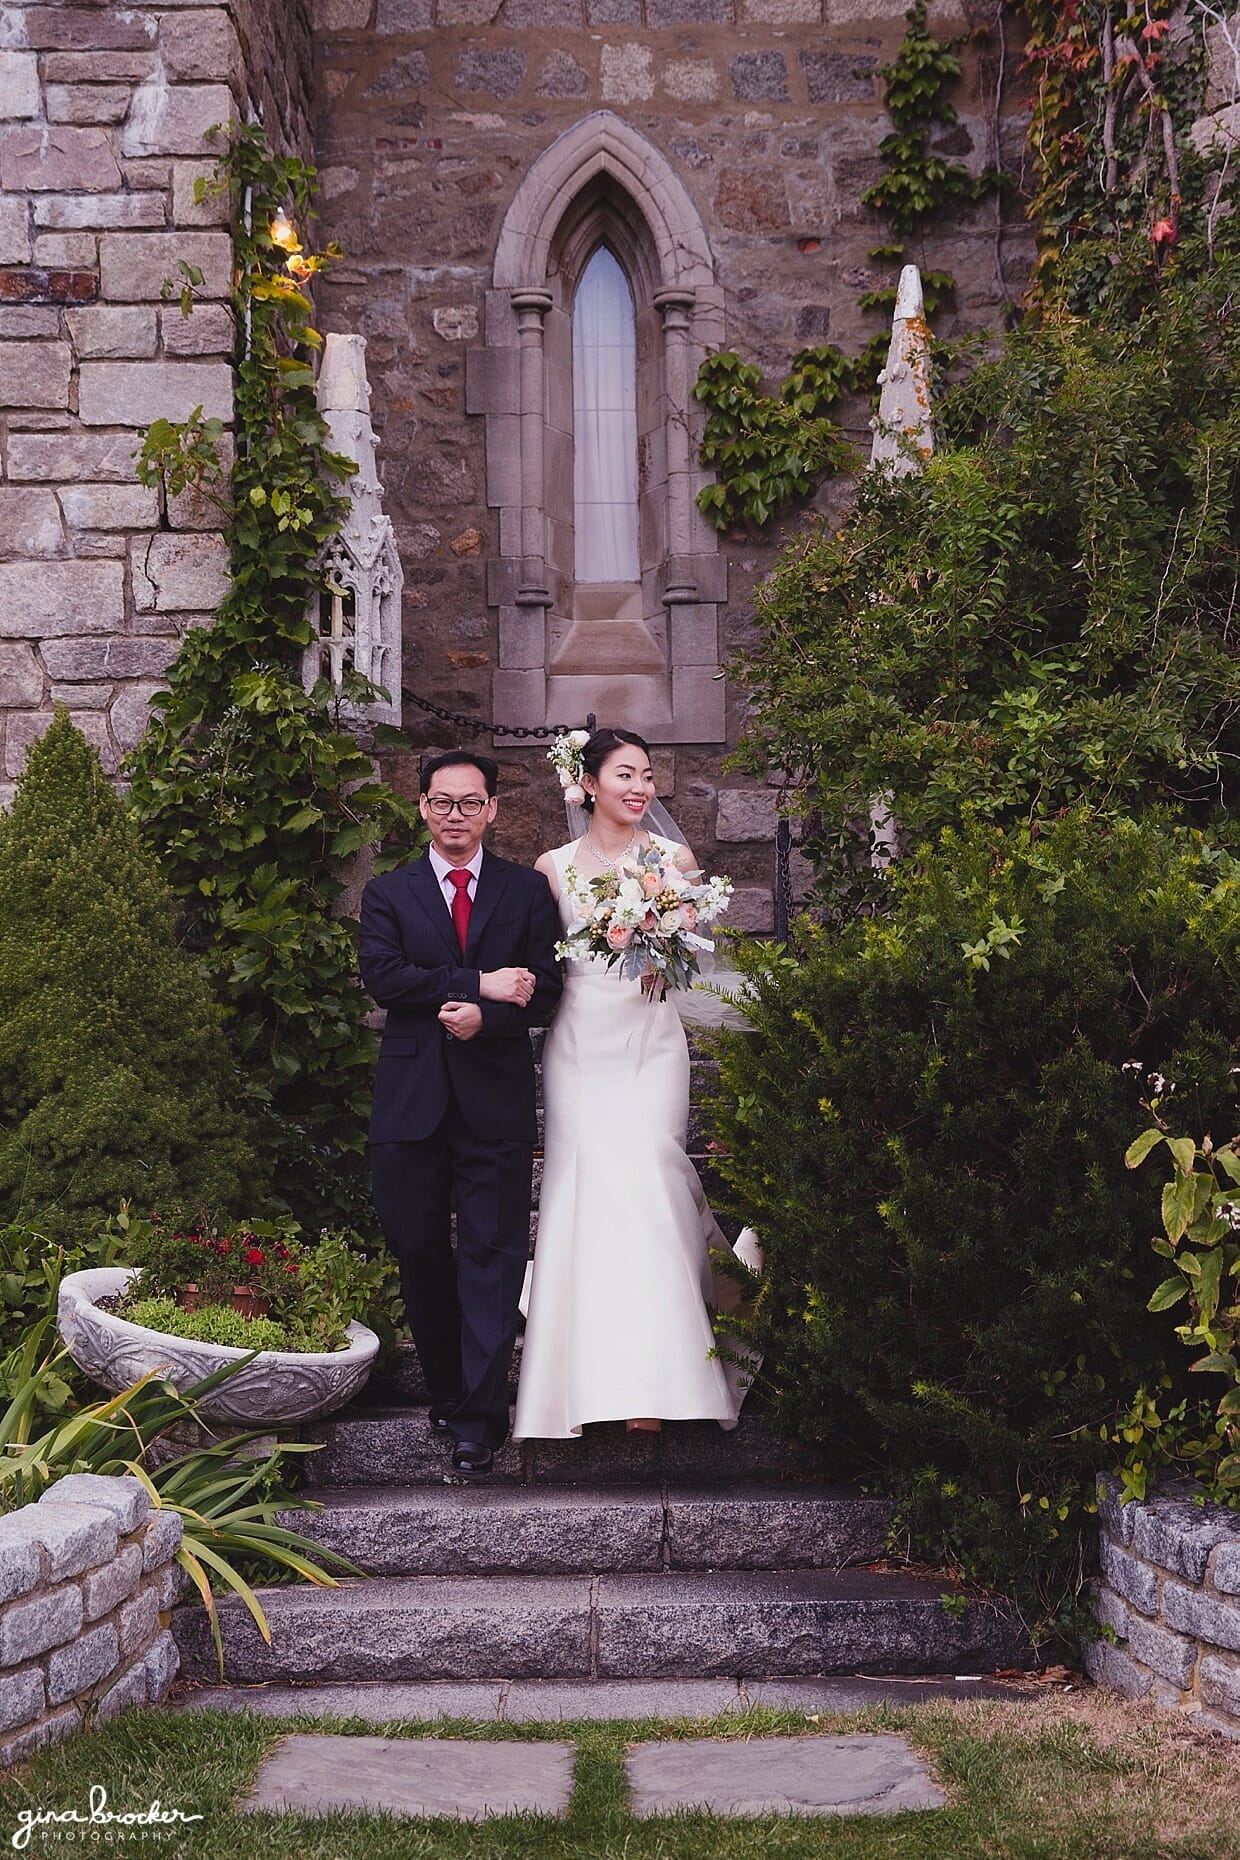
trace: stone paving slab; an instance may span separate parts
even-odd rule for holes
[[[474,1742],[290,1734],[260,1767],[252,1788],[236,1805],[240,1811],[321,1815],[351,1809],[403,1817],[444,1817],[463,1821],[508,1814],[565,1815],[572,1789],[574,1746],[570,1743]]]
[[[643,1819],[697,1808],[723,1816],[769,1816],[882,1815],[943,1806],[947,1798],[933,1781],[925,1761],[898,1735],[854,1735],[758,1738],[743,1742],[703,1740],[635,1745],[625,1756],[632,1814]]]

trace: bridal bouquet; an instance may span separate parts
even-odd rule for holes
[[[667,989],[688,990],[699,971],[698,953],[714,948],[710,939],[697,934],[698,926],[712,923],[728,908],[733,884],[724,876],[700,883],[701,873],[685,874],[653,844],[613,871],[585,882],[573,866],[565,873],[570,896],[582,919],[556,949],[559,956],[579,960],[601,955],[627,979],[639,979],[644,990],[659,999]]]

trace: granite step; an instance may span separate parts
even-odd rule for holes
[[[621,1422],[589,1426],[578,1439],[509,1442],[497,1453],[487,1491],[506,1486],[562,1486],[767,1484],[785,1480],[822,1480],[828,1473],[818,1451],[779,1436],[759,1410],[744,1410],[736,1429],[726,1432],[713,1422],[668,1422],[660,1433],[627,1433]],[[451,1441],[430,1429],[425,1407],[354,1407],[299,1429],[300,1439],[322,1445],[322,1451],[303,1458],[305,1483],[309,1488],[440,1485],[449,1469]]]
[[[898,1707],[969,1698],[1028,1703],[1040,1696],[1036,1683],[1026,1680],[927,1675],[916,1678],[855,1675],[801,1678],[654,1680],[632,1679],[513,1680],[496,1678],[459,1681],[262,1682],[238,1686],[179,1681],[165,1703],[170,1709],[248,1711],[279,1719],[308,1718],[356,1719],[376,1724],[433,1722],[447,1719],[517,1723],[699,1719],[761,1707],[812,1714],[859,1711],[884,1703]]]
[[[687,1487],[438,1486],[329,1488],[314,1495],[323,1510],[289,1509],[280,1521],[373,1575],[597,1574],[620,1571],[841,1568],[882,1557],[893,1507],[888,1501],[829,1486]]]
[[[272,1638],[265,1643],[238,1597],[217,1604],[229,1682],[523,1678],[687,1678],[949,1673],[983,1674],[1033,1663],[1024,1632],[1003,1604],[955,1597],[943,1578],[868,1571],[732,1572],[707,1574],[672,1572],[599,1576],[395,1577],[325,1588],[302,1586],[258,1590]],[[185,1679],[215,1680],[218,1675],[210,1627],[201,1606],[180,1606],[171,1617]]]

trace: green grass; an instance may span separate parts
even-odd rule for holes
[[[810,1719],[801,1714],[763,1710],[674,1723],[503,1725],[457,1722],[377,1726],[348,1719],[271,1720],[251,1714],[135,1712],[40,1755],[22,1770],[0,1779],[0,1841],[7,1844],[22,1809],[86,1806],[91,1784],[104,1784],[112,1809],[146,1807],[154,1798],[205,1817],[163,1841],[128,1841],[123,1852],[213,1860],[527,1860],[926,1860],[1240,1860],[1236,1745],[1195,1733],[1187,1723],[1093,1695],[1050,1695],[1025,1703],[932,1703]],[[567,1818],[505,1817],[478,1823],[398,1820],[380,1815],[238,1816],[231,1807],[269,1751],[289,1729],[434,1738],[572,1739],[577,1745],[574,1793]],[[715,1736],[733,1738],[846,1731],[903,1732],[928,1758],[951,1803],[944,1809],[883,1817],[726,1819],[695,1813],[638,1822],[627,1813],[623,1766],[625,1744],[655,1738]],[[66,1855],[84,1848],[36,1830],[26,1852]]]

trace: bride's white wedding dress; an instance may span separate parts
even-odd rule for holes
[[[545,1158],[536,1246],[514,1428],[516,1439],[576,1436],[586,1423],[634,1417],[717,1420],[725,1429],[735,1427],[747,1379],[744,1370],[711,1355],[715,1342],[708,1308],[718,1294],[708,1251],[729,1249],[685,1150],[689,1101],[689,1058],[682,1024],[672,1000],[654,1003],[600,959],[567,963],[564,993],[544,1049]],[[553,851],[565,932],[575,919],[565,877],[580,841]],[[670,858],[679,850],[672,842],[657,841]]]

